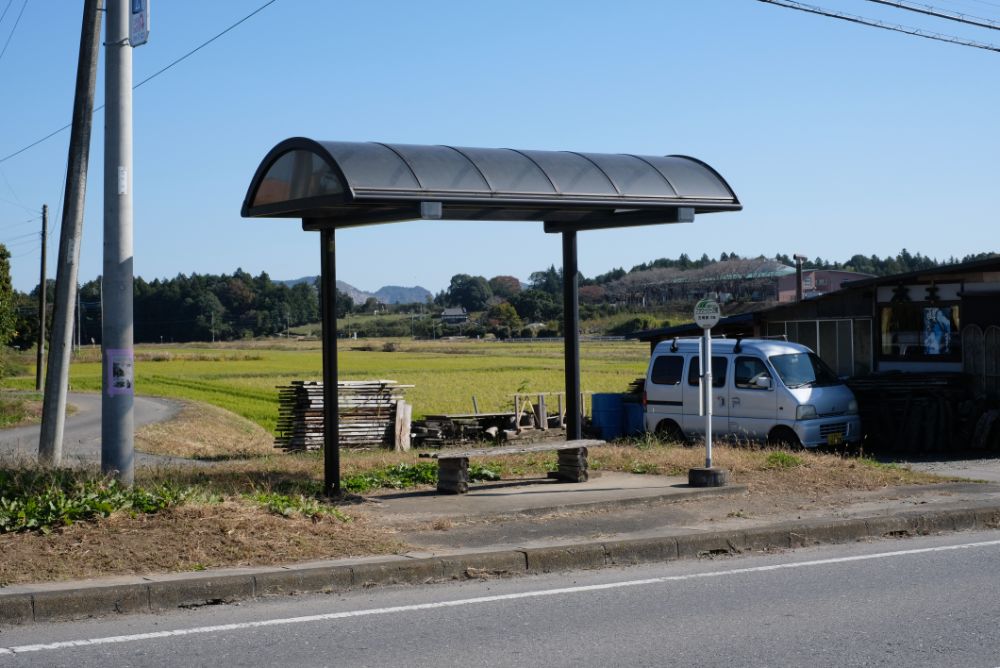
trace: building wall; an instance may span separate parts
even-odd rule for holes
[[[840,290],[843,283],[873,277],[869,274],[835,270],[803,270],[803,298],[811,298]],[[794,302],[796,297],[796,277],[792,274],[778,278],[778,303],[785,303]]]

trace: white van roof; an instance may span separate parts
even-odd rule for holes
[[[740,339],[712,338],[712,354],[733,354],[738,343],[740,347],[739,352],[756,353],[766,357],[776,355],[797,353],[812,352],[808,347],[797,343],[788,342],[781,340],[748,338]],[[698,354],[701,337],[691,337],[666,340],[659,343],[654,350],[654,355],[674,353]]]

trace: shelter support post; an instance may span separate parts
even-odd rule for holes
[[[321,292],[323,392],[324,430],[324,495],[334,497],[341,495],[339,435],[336,304],[335,232],[333,228],[324,228],[320,230],[321,240]]]
[[[564,334],[564,353],[566,408],[566,436],[568,440],[578,440],[582,438],[582,411],[579,350],[579,313],[577,248],[576,231],[562,231]]]

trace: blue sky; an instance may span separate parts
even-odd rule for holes
[[[149,280],[189,273],[267,272],[276,280],[315,274],[319,269],[318,234],[303,232],[297,220],[244,220],[238,211],[256,165],[273,145],[286,137],[536,149],[693,155],[711,164],[728,180],[746,207],[743,212],[701,216],[694,224],[583,233],[579,238],[580,270],[587,276],[665,256],[797,253],[841,261],[856,252],[885,255],[907,250],[941,258],[995,249],[997,157],[1000,153],[1000,54],[911,37],[784,9],[752,0],[565,1],[511,0],[504,2],[278,0],[250,20],[134,93],[135,274]],[[455,273],[520,276],[560,262],[559,238],[542,232],[540,223],[425,222],[356,228],[338,233],[338,277],[368,291],[390,283],[441,290]],[[7,155],[70,121],[82,2],[29,0],[0,65],[0,156]],[[49,275],[53,278],[69,131],[0,164],[0,241],[10,246],[14,286],[26,292],[37,284],[39,254],[37,209],[50,205]],[[262,5],[265,0],[153,0],[150,42],[133,51],[136,83]],[[101,273],[103,113],[95,116],[80,279],[89,280]],[[1000,31],[977,29],[859,0],[814,0],[814,5],[998,44]],[[944,9],[1000,20],[1000,0],[927,0]],[[13,0],[0,26],[0,50],[24,0]],[[103,76],[98,77],[98,101],[103,103]]]

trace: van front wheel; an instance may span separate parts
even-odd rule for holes
[[[656,426],[656,435],[662,440],[686,444],[687,440],[683,432],[677,423],[672,420],[663,420]]]
[[[780,426],[772,430],[768,436],[767,441],[768,445],[793,449],[800,449],[803,447],[800,440],[795,432],[790,427]]]

